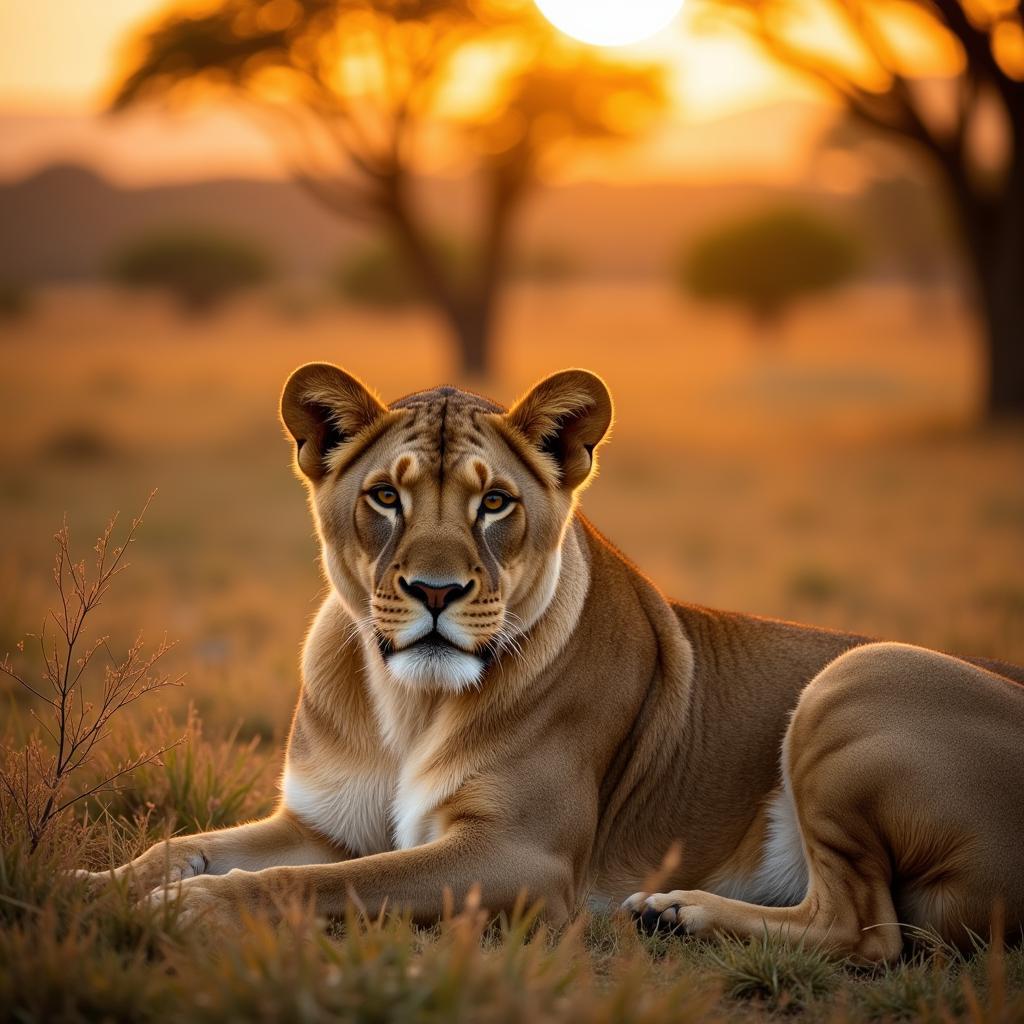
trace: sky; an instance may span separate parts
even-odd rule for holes
[[[25,112],[82,112],[95,110],[100,103],[118,54],[121,40],[132,27],[167,5],[153,0],[6,0],[0,7],[0,107]]]
[[[17,177],[53,160],[83,161],[127,185],[225,175],[277,176],[283,173],[271,143],[238,114],[224,110],[171,115],[149,111],[112,118],[101,116],[130,33],[168,7],[167,0],[4,0],[0,5],[0,128],[5,142],[0,151],[0,178]],[[796,160],[820,128],[821,114],[804,119],[783,114],[776,129],[751,139],[749,111],[762,106],[813,108],[821,99],[809,86],[761,58],[753,45],[729,34],[697,31],[685,6],[683,15],[655,38],[630,50],[668,56],[676,73],[677,105],[665,132],[640,163],[642,176],[712,177],[731,167],[739,178],[756,163],[760,179],[792,176]],[[621,173],[609,164],[609,175]]]

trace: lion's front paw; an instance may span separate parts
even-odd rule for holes
[[[85,895],[90,899],[97,899],[106,894],[116,882],[116,877],[113,871],[100,871],[96,872],[83,869],[72,869],[66,872],[66,877],[71,878],[84,889]]]
[[[169,844],[162,843],[155,846],[133,861],[111,870],[97,872],[81,871],[73,872],[76,876],[84,881],[91,893],[100,894],[112,885],[126,886],[129,892],[138,898],[162,885],[177,883],[205,873],[208,866],[207,859],[200,849],[189,846],[179,845],[173,841]]]
[[[175,921],[188,927],[199,925],[205,930],[218,933],[237,928],[241,923],[247,902],[238,886],[226,876],[196,876],[163,885],[149,893],[142,902],[147,907],[156,911],[166,908],[173,916]]]
[[[703,905],[708,894],[697,891],[676,890],[668,893],[649,894],[644,892],[636,893],[623,902],[622,908],[633,916],[641,930],[649,935],[660,932],[704,937],[713,931],[710,909]]]

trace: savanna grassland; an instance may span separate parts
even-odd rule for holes
[[[828,962],[812,948],[786,952],[773,942],[704,944],[638,937],[624,921],[585,916],[563,937],[529,930],[529,919],[491,924],[472,908],[434,930],[414,930],[402,921],[317,923],[305,908],[291,908],[279,927],[261,921],[212,945],[173,919],[139,910],[122,891],[91,900],[65,868],[122,861],[171,830],[215,827],[265,812],[273,803],[281,749],[296,691],[299,644],[323,588],[312,526],[275,413],[280,386],[295,364],[331,359],[363,377],[387,399],[452,377],[443,339],[423,313],[371,314],[280,294],[253,296],[207,319],[185,319],[155,298],[125,299],[97,288],[46,291],[29,317],[0,324],[0,655],[45,690],[39,646],[19,639],[38,630],[58,598],[52,581],[53,535],[67,513],[73,551],[85,558],[111,512],[120,509],[119,539],[153,487],[158,490],[117,577],[87,622],[89,637],[103,635],[116,658],[143,632],[152,649],[165,635],[177,643],[154,669],[184,685],[158,689],[126,707],[66,788],[74,796],[143,753],[186,739],[128,777],[120,791],[92,796],[55,815],[31,852],[17,792],[0,791],[0,1020],[238,1020],[687,1021],[785,1016],[808,1020],[909,1019],[1024,1020],[1024,953],[982,950],[967,961],[924,936],[905,963],[880,973]],[[657,286],[589,283],[560,288],[521,287],[510,297],[495,381],[480,386],[504,402],[547,371],[580,364],[603,374],[617,399],[617,422],[583,509],[613,541],[671,595],[698,603],[809,621],[963,653],[1024,662],[1024,429],[973,425],[978,371],[972,323],[953,297],[866,286],[805,307],[768,335],[731,314],[686,305]],[[7,779],[24,776],[23,745],[46,705],[7,678],[0,683]]]

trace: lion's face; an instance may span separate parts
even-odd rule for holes
[[[561,544],[577,491],[593,472],[593,451],[611,421],[611,402],[600,379],[582,371],[568,371],[542,382],[507,414],[488,400],[450,387],[420,392],[385,408],[353,377],[325,363],[302,367],[288,380],[282,401],[282,417],[296,441],[298,466],[310,482],[327,575],[359,631],[395,679],[413,687],[458,690],[478,684],[490,662],[516,654],[521,638],[545,611],[559,580]]]

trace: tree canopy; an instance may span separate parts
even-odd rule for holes
[[[1024,414],[1024,187],[1024,4],[1019,0],[706,0],[707,6],[743,28],[777,60],[830,90],[860,122],[903,142],[925,157],[941,182],[958,225],[985,327],[988,357],[985,409],[991,415]]]
[[[685,254],[680,267],[681,284],[699,298],[731,302],[744,306],[759,320],[766,323],[778,319],[796,299],[827,290],[847,280],[859,266],[859,250],[850,236],[828,221],[798,208],[779,208],[756,213],[710,231]]]
[[[387,232],[456,336],[467,371],[486,372],[495,299],[507,265],[512,223],[522,199],[566,153],[581,146],[632,139],[643,132],[667,102],[661,69],[650,64],[626,63],[569,42],[552,30],[528,0],[222,0],[198,13],[174,12],[136,38],[134,55],[112,103],[117,111],[154,98],[180,104],[222,98],[241,104],[268,129],[296,180],[335,214],[374,224]],[[474,255],[475,272],[468,281],[453,280],[436,258],[431,239],[437,233],[415,201],[414,181],[442,165],[477,177],[480,189],[474,236],[465,242]]]
[[[118,283],[130,288],[164,288],[171,292],[182,308],[189,313],[207,313],[237,291],[265,282],[272,274],[272,262],[259,247],[245,239],[207,229],[171,227],[153,231],[128,243],[115,255],[110,272]]]

